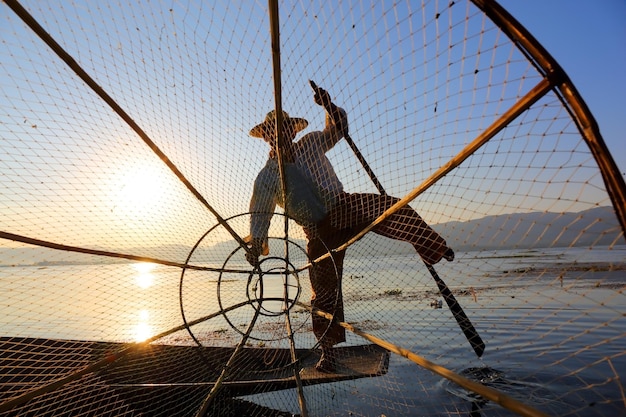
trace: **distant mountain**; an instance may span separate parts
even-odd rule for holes
[[[60,265],[103,264],[116,263],[121,261],[113,258],[97,257],[78,253],[66,252],[43,247],[28,247],[10,248],[0,247],[0,266],[29,265],[41,266]]]
[[[612,207],[598,207],[587,211],[571,213],[536,212],[491,216],[466,222],[451,222],[433,226],[456,250],[529,248],[604,245],[615,244],[626,244],[621,228]]]
[[[18,248],[4,247],[0,247],[0,266],[27,265],[41,266],[62,265],[80,265],[109,264],[131,262],[133,261],[121,258],[93,255],[34,246],[27,246]],[[163,245],[156,247],[132,248],[123,249],[116,251],[109,248],[91,248],[91,249],[130,254],[137,256],[161,259],[177,262],[184,262],[190,249],[182,245]]]
[[[600,207],[581,212],[569,213],[536,212],[490,216],[466,222],[451,222],[431,225],[448,243],[456,251],[469,251],[483,249],[493,250],[498,249],[520,249],[550,247],[588,246],[618,244],[626,244],[621,228],[612,207]],[[370,232],[355,246],[355,250],[360,244],[375,249],[376,254],[385,255],[414,253],[412,246],[404,242],[395,241]]]
[[[464,222],[450,222],[432,226],[443,237],[455,251],[468,251],[482,249],[516,249],[550,247],[587,246],[618,244],[626,244],[623,234],[612,207],[600,207],[581,212],[571,213],[538,212],[488,216],[480,219]],[[89,264],[124,262],[124,260],[59,251],[40,247],[6,248],[0,247],[0,266],[19,265]],[[377,255],[393,255],[414,253],[411,245],[380,236],[374,233],[369,233],[352,247],[352,253],[372,253],[373,249]],[[125,253],[168,260],[183,263],[191,249],[180,245],[163,246],[127,249]],[[222,263],[238,245],[233,240],[202,247],[195,251],[193,260]],[[271,254],[281,253],[284,243],[279,240],[272,240]],[[302,240],[293,241],[305,249],[307,243]]]

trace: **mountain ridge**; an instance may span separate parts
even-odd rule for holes
[[[432,225],[433,229],[441,235],[456,252],[484,249],[522,249],[548,247],[589,246],[606,246],[614,244],[626,244],[613,208],[608,205],[579,212],[570,212],[566,213],[546,212],[517,213],[489,216],[465,222],[456,221]],[[93,256],[38,247],[0,248],[0,266],[25,265],[41,266],[63,264],[88,264],[128,262],[122,259],[97,257],[96,263]],[[412,246],[404,242],[396,241],[373,233],[369,233],[355,244],[353,251],[360,252],[359,246],[375,247],[377,255],[397,255],[414,253]],[[154,247],[130,248],[125,252],[147,257],[163,258],[183,262],[191,249],[181,245],[164,245]],[[236,246],[234,241],[226,241],[204,248],[205,252],[214,250],[216,254],[226,254],[231,252]],[[305,241],[298,239],[294,242],[305,248]]]

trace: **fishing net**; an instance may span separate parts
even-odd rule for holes
[[[594,120],[565,73],[532,37],[494,1],[350,2],[46,2],[6,0],[1,6],[0,221],[0,415],[306,416],[613,415],[624,414],[626,270],[624,181],[604,144]],[[332,232],[323,236],[320,254],[312,258],[304,228],[278,206],[269,229],[269,252],[254,269],[246,259],[252,250],[243,241],[250,231],[250,202],[256,177],[267,162],[270,145],[249,133],[276,108],[309,123],[295,140],[326,127],[326,110],[314,102],[315,86],[324,89],[347,114],[349,128],[327,154],[347,194],[397,196],[349,235],[342,266]],[[426,264],[411,244],[376,233],[394,216],[405,222],[416,212],[433,234],[416,246],[430,249],[439,235],[455,253],[454,260],[436,259]],[[314,270],[325,259],[335,283],[344,275],[324,309],[312,306]],[[336,370],[317,371],[322,339],[337,326],[346,330],[346,341],[335,346]],[[289,169],[281,139],[272,160]],[[333,322],[316,338],[312,321]]]

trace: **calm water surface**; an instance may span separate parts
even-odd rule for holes
[[[626,264],[626,247],[609,250],[562,249],[458,254],[456,262],[436,266],[440,275],[452,289],[488,347],[480,360],[475,356],[444,303],[440,310],[430,304],[440,298],[431,278],[414,256],[372,257],[367,259],[347,259],[344,275],[346,320],[373,334],[447,368],[473,378],[553,415],[625,415],[623,381],[626,376],[626,271],[615,266]],[[4,298],[0,311],[1,335],[87,340],[138,341],[181,325],[180,269],[142,264],[8,267],[0,268],[0,290]],[[374,404],[387,403],[388,415],[486,415],[514,415],[500,407],[486,402],[400,356],[391,356],[389,372],[385,376],[305,388],[309,398],[325,397],[320,415],[346,415],[381,416]],[[225,277],[215,273],[188,273],[181,297],[187,319],[197,318],[243,300],[250,289],[245,277]],[[208,343],[232,345],[242,337],[233,328],[246,328],[253,310],[250,306],[208,321],[196,331]],[[284,322],[283,318],[267,316],[253,335],[252,343],[265,343],[266,338],[277,346],[286,342],[276,335]],[[293,314],[299,347],[313,346],[307,313]],[[284,411],[297,404],[288,392],[252,397],[258,403],[284,402]],[[191,343],[183,331],[165,338],[167,343]],[[268,279],[264,294],[281,295],[279,281],[274,289]],[[301,299],[307,303],[310,293],[303,278]],[[348,344],[365,343],[357,336],[349,335]]]

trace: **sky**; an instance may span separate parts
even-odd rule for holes
[[[500,4],[510,12],[521,24],[525,26],[556,60],[568,75],[593,114],[599,125],[601,133],[622,175],[626,173],[626,153],[624,149],[626,134],[626,0],[602,0],[598,1],[578,0],[499,0]]]
[[[94,9],[61,2],[57,9],[32,1],[31,7],[39,20],[151,136],[223,217],[246,211],[254,178],[265,162],[268,147],[261,141],[252,141],[247,132],[274,104],[268,25],[264,0],[246,14],[235,1],[213,6],[209,3],[175,3],[175,7],[148,7],[149,3],[127,2],[124,9],[107,4]],[[336,101],[350,112],[351,133],[388,192],[401,197],[440,167],[465,141],[464,132],[471,139],[484,119],[459,117],[452,110],[446,113],[444,102],[449,92],[450,106],[468,99],[467,112],[477,115],[501,104],[496,100],[472,102],[475,90],[486,92],[490,73],[467,71],[479,59],[483,69],[491,63],[490,45],[497,31],[464,39],[463,47],[478,48],[477,41],[484,42],[483,54],[468,54],[466,62],[454,54],[459,48],[447,48],[448,19],[433,20],[434,7],[446,11],[448,2],[426,3],[426,31],[412,37],[413,21],[403,18],[412,1],[399,7],[374,1],[371,8],[320,1],[314,14],[310,3],[284,2],[281,35],[283,106],[293,115],[309,119],[311,129],[321,126],[323,114],[312,102],[308,78],[331,90]],[[4,220],[22,234],[38,223],[47,228],[48,240],[66,241],[71,226],[77,236],[89,236],[100,244],[107,239],[123,241],[128,245],[149,241],[166,241],[166,232],[153,225],[166,223],[168,232],[197,237],[177,231],[188,227],[196,231],[197,216],[207,212],[120,118],[104,108],[102,101],[8,11],[6,25],[0,25],[3,58],[0,88],[11,99],[1,117],[16,116],[5,125],[14,130],[9,180],[1,182],[12,201]],[[621,150],[626,129],[626,0],[500,0],[501,4],[529,30],[565,70],[591,110],[621,173],[626,172],[626,153]],[[336,170],[350,191],[373,191],[372,183],[344,142],[330,155]],[[443,216],[437,192],[419,206],[434,223],[485,215],[484,209],[469,210],[467,204],[447,204],[463,213]],[[454,89],[461,82],[447,71],[449,64],[466,68],[463,88],[478,83],[480,88],[466,88],[458,98]],[[464,22],[466,7],[450,8],[455,22]],[[132,229],[128,237],[120,238],[117,230],[135,224],[147,237]],[[60,219],[57,226],[41,215],[43,206]],[[508,58],[506,46],[495,54],[501,69]],[[522,72],[528,64],[520,60],[506,69]],[[486,208],[483,199],[468,191],[467,199]],[[88,213],[90,222],[73,221],[77,212]],[[320,38],[287,35],[295,31],[319,34]],[[102,221],[104,237],[94,235],[96,220]],[[460,37],[463,24],[458,24],[449,32]],[[421,142],[407,147],[404,138],[413,138]],[[155,187],[154,178],[166,178],[170,181]],[[428,76],[423,75],[421,61],[428,62]],[[173,227],[169,216],[186,223]],[[237,166],[237,176],[223,167]],[[36,164],[41,170],[21,169]],[[571,186],[577,195],[580,188],[577,183]],[[181,195],[192,201],[183,205]],[[182,216],[178,207],[190,210]],[[23,143],[20,132],[30,139]],[[445,36],[434,38],[440,29]],[[585,204],[595,199],[585,196]]]

